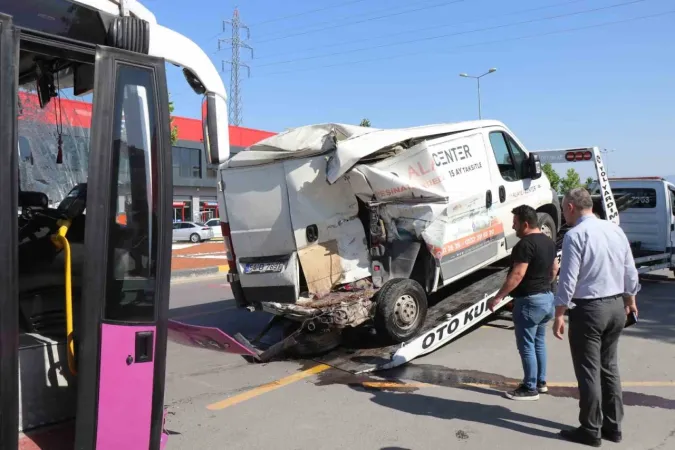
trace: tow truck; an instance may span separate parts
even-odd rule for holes
[[[487,301],[496,294],[505,280],[508,270],[507,258],[498,263],[453,283],[429,301],[429,311],[423,324],[416,335],[405,342],[392,345],[381,345],[373,329],[366,326],[352,328],[336,329],[321,323],[321,316],[296,322],[275,315],[257,336],[243,336],[240,332],[231,336],[220,329],[170,321],[170,338],[184,344],[242,355],[251,362],[267,362],[284,356],[309,358],[342,370],[358,374],[390,369],[407,363],[442,347],[479,325],[500,316],[504,318],[505,307],[513,302],[510,297],[504,298],[492,311],[486,307]],[[629,196],[614,197],[608,181],[607,172],[599,147],[589,147],[532,152],[538,155],[540,164],[593,163],[599,182],[599,192],[593,196],[595,214],[602,219],[619,224],[619,211],[632,203]],[[558,248],[557,259],[562,257],[562,241],[570,225],[562,224],[555,238]],[[275,342],[264,338],[274,327],[281,327],[285,337]]]
[[[164,399],[172,224],[172,185],[170,123],[165,62],[180,66],[190,87],[203,98],[202,113],[207,161],[214,164],[229,157],[226,94],[220,75],[204,51],[186,37],[157,23],[155,16],[139,2],[123,0],[0,0],[0,209],[6,213],[0,227],[0,449],[160,449],[166,444]],[[61,105],[62,95],[93,95],[89,140],[84,150],[70,146]],[[51,126],[49,133],[37,134],[31,147],[17,137],[29,133],[40,123],[28,117],[28,98],[35,99],[35,113]]]
[[[610,178],[609,182],[615,192],[621,195],[628,195],[632,200],[630,206],[621,211],[621,226],[631,244],[638,273],[646,277],[651,272],[667,269],[675,273],[675,185],[660,177],[632,177]],[[595,193],[597,189],[597,183],[591,188]]]

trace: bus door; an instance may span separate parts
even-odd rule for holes
[[[78,382],[75,448],[79,450],[102,449],[159,449],[162,431],[172,226],[172,191],[168,97],[163,60],[106,47],[97,47],[96,54],[87,201],[87,225],[85,233],[85,249],[89,259],[84,271],[82,323],[78,347]],[[124,212],[125,221],[116,220]]]
[[[0,449],[15,449],[18,445],[18,330],[18,224],[17,220],[18,206],[18,145],[17,134],[18,70],[19,34],[13,25],[11,17],[0,14],[0,213],[4,216],[0,223]]]

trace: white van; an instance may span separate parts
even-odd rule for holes
[[[219,198],[223,234],[230,261],[229,278],[238,306],[261,309],[297,320],[320,316],[333,326],[354,326],[374,318],[376,329],[395,342],[402,342],[415,335],[427,315],[427,294],[508,256],[518,240],[512,227],[512,209],[525,203],[539,211],[539,222],[545,233],[555,239],[561,220],[558,198],[544,175],[537,155],[531,155],[513,133],[500,121],[484,120],[401,129],[378,129],[338,124],[322,124],[296,128],[264,140],[220,165]]]
[[[634,249],[634,254],[638,268],[643,272],[652,271],[667,268],[675,269],[675,258],[673,250],[675,246],[675,185],[659,177],[636,177],[632,178],[610,178],[609,183],[616,198],[626,195],[630,196],[634,204],[620,212],[620,225]]]

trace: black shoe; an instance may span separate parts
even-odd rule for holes
[[[505,396],[510,399],[520,401],[534,401],[539,399],[539,393],[535,390],[530,390],[525,387],[522,383],[519,387],[514,390],[506,392]]]
[[[603,439],[616,443],[620,443],[622,440],[622,433],[617,431],[614,432],[606,431],[603,429],[601,434]]]
[[[577,429],[563,430],[560,431],[560,436],[564,439],[569,441],[594,447],[601,447],[601,439],[597,438],[591,436],[580,428],[575,428]]]
[[[548,388],[546,382],[539,382],[537,385],[537,389],[539,393],[546,393],[548,392]]]

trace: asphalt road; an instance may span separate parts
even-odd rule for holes
[[[567,343],[548,335],[550,393],[536,402],[514,402],[501,396],[507,384],[521,378],[521,368],[512,330],[507,322],[498,322],[491,326],[484,326],[408,366],[368,377],[357,377],[307,361],[289,361],[250,365],[242,357],[169,343],[166,402],[170,412],[166,427],[171,433],[167,449],[308,449],[419,450],[441,448],[526,450],[578,448],[557,438],[559,428],[577,425],[576,386]],[[668,282],[645,281],[639,298],[640,323],[625,333],[620,344],[620,364],[625,400],[624,443],[602,443],[607,448],[646,450],[667,450],[675,447],[675,280]],[[236,311],[222,277],[172,284],[171,316],[178,320],[252,334],[267,321],[267,316]]]

